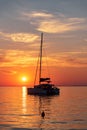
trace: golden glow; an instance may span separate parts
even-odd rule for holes
[[[27,108],[26,103],[26,97],[27,91],[26,86],[23,86],[22,89],[22,108],[24,115],[26,112],[26,106]]]
[[[23,82],[26,82],[27,81],[27,77],[25,76],[23,76],[22,79]]]

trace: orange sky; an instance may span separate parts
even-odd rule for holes
[[[39,53],[40,39],[41,32],[43,32],[44,36],[44,48],[46,52],[46,54],[47,55],[43,55],[43,59],[44,65],[42,66],[46,66],[45,63],[46,56],[47,56],[49,70],[50,72],[50,76],[51,76],[54,83],[61,85],[87,85],[87,29],[87,11],[86,4],[87,6],[87,1],[80,1],[80,3],[79,4],[79,0],[75,1],[69,0],[61,0],[55,1],[57,0],[47,0],[46,2],[42,1],[36,2],[38,1],[32,1],[22,0],[18,2],[17,0],[13,1],[7,0],[8,4],[5,3],[5,1],[0,1],[0,85],[33,85],[34,82],[35,72],[37,62],[37,58]],[[27,81],[23,83],[22,78],[23,76],[27,77]],[[47,73],[47,71],[45,67],[43,73]]]
[[[87,83],[87,68],[80,68],[74,67],[76,68],[70,67],[49,67],[50,72],[50,76],[53,82],[54,83],[58,85],[86,85]],[[31,67],[27,68],[29,67],[21,68],[22,67],[15,69],[17,68],[12,67],[12,70],[11,68],[7,68],[8,71],[6,72],[3,71],[0,76],[0,84],[3,85],[26,85],[33,86],[34,82],[35,71],[36,67]],[[27,81],[25,82],[22,81],[22,77],[25,76],[27,79]],[[4,69],[6,69],[5,67]]]

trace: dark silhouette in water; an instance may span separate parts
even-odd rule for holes
[[[43,68],[42,64],[43,52],[43,33],[41,33],[41,39],[40,50],[39,59],[37,63],[38,63],[36,69],[35,79],[34,84],[34,88],[29,88],[31,87],[27,88],[28,95],[29,94],[33,95],[37,95],[42,96],[40,95],[44,96],[42,95],[46,96],[51,95],[49,96],[54,95],[59,95],[60,91],[60,89],[55,86],[55,85],[50,83],[51,81],[50,77],[42,77],[42,66]],[[39,68],[39,76],[38,74],[39,78],[39,83],[40,84],[36,85],[35,84],[37,78],[38,70]]]
[[[45,114],[44,110],[41,114],[41,115],[44,119],[45,116]]]

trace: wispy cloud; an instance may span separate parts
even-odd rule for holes
[[[87,67],[87,52],[83,52],[83,53],[79,51],[75,52],[60,52],[52,54],[51,52],[50,57],[47,58],[47,57],[44,56],[43,59],[43,66],[46,66],[46,60],[48,59],[48,63],[49,67],[50,65],[54,66],[67,67]],[[0,52],[0,68],[3,67],[13,67],[17,66],[18,68],[18,66],[25,67],[32,66],[36,66],[38,56],[37,58],[37,56],[33,54],[33,52],[26,51],[25,53],[25,51],[9,50],[4,50],[4,52],[2,55]],[[2,48],[0,51],[1,52],[2,52]]]
[[[69,31],[73,29],[73,27],[67,24],[61,23],[60,21],[56,20],[50,20],[52,21],[47,22],[49,21],[44,21],[39,24],[41,25],[37,28],[40,32],[41,31],[49,33],[63,33]]]
[[[8,67],[6,68],[7,67],[3,68],[5,67],[0,67],[0,73],[2,74],[9,75],[7,74],[12,75],[17,74],[17,71],[13,70],[10,70],[12,69]]]
[[[22,42],[26,43],[33,42],[38,38],[38,35],[25,33],[6,33],[0,32],[0,36],[4,39],[6,40],[10,40],[16,42]]]
[[[33,11],[28,13],[24,12],[26,13],[23,12],[22,14],[25,18],[26,16],[26,20],[28,17],[28,20],[30,20],[31,25],[35,25],[36,29],[36,30],[45,32],[50,33],[64,33],[70,31],[79,30],[84,28],[85,27],[81,24],[85,23],[85,18],[73,17],[67,17],[62,14],[61,16],[60,13],[55,13],[53,14],[46,11],[41,11],[39,12],[37,11]]]
[[[36,17],[41,18],[39,17],[44,18],[49,18],[53,17],[53,15],[49,13],[47,13],[43,11],[39,12],[35,11],[33,11],[28,13],[26,12],[22,12],[22,15],[29,17],[31,17],[38,18]]]
[[[85,39],[83,40],[87,42],[87,39]]]
[[[35,65],[37,58],[37,57],[33,55],[35,54],[32,55],[33,52],[31,51],[25,51],[11,50],[6,50],[0,49],[0,64],[1,62],[0,67],[6,67],[17,66],[21,66],[21,67],[26,66],[33,65],[31,66]],[[4,53],[2,53],[3,50]]]
[[[56,18],[58,19],[54,18],[50,20],[45,20],[41,21],[39,26],[38,26],[37,30],[49,33],[66,33],[64,32],[79,30],[83,28],[83,26],[79,25],[83,23],[84,23],[85,19],[75,18],[70,18],[62,19],[62,20],[58,18]]]
[[[87,67],[87,52],[83,52],[83,53],[79,51],[80,52],[76,51],[78,52],[64,52],[53,54],[52,55],[50,59],[50,62],[54,64],[51,65],[55,66],[68,67]]]

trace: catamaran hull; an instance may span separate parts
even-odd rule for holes
[[[59,89],[45,90],[47,89],[37,88],[27,88],[27,93],[31,95],[59,95],[60,91],[59,93]]]

